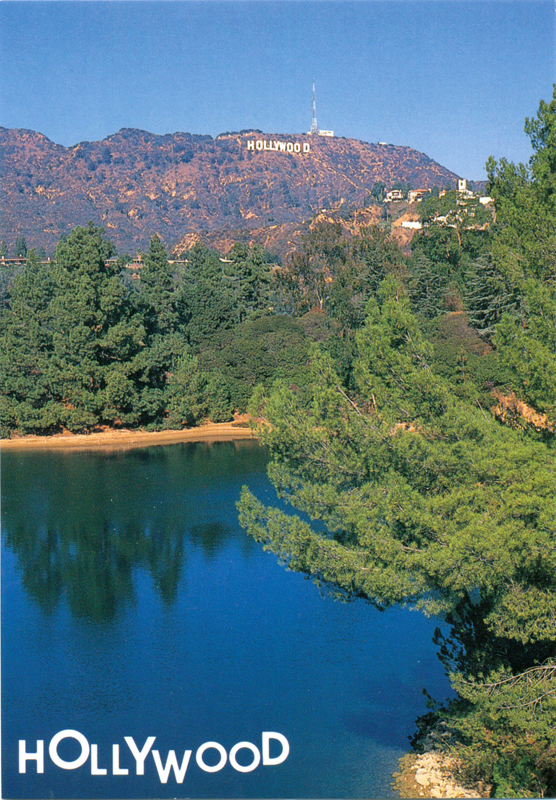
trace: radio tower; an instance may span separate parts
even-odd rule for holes
[[[312,122],[310,134],[314,134],[318,133],[316,113],[315,87],[315,83],[313,79],[313,84],[312,107]]]

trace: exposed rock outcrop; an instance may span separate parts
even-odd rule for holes
[[[473,787],[466,787],[461,784],[454,774],[457,770],[457,763],[447,755],[436,751],[432,751],[424,754],[409,754],[400,759],[400,771],[394,774],[394,788],[402,798],[486,798],[490,797],[489,787],[480,783]]]
[[[490,798],[491,786],[481,781],[465,786],[458,777],[461,771],[461,763],[450,753],[450,745],[454,743],[454,733],[450,730],[445,721],[439,720],[432,711],[417,719],[418,731],[411,741],[415,752],[407,754],[399,761],[400,770],[393,774],[394,781],[392,785],[402,798]]]

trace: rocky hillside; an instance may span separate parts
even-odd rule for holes
[[[0,236],[11,248],[17,236],[24,236],[29,246],[52,250],[59,237],[78,224],[94,223],[101,226],[121,251],[133,252],[139,247],[146,247],[154,232],[170,247],[190,234],[270,229],[274,226],[307,221],[317,212],[342,206],[362,207],[369,202],[374,182],[383,182],[388,190],[397,180],[417,188],[454,185],[457,176],[422,153],[407,147],[363,143],[352,139],[299,135],[274,135],[253,131],[225,134],[215,138],[184,133],[161,136],[127,128],[99,142],[85,142],[68,148],[55,144],[38,132],[0,128]]]
[[[345,233],[356,235],[360,233],[361,228],[379,224],[381,217],[381,207],[377,205],[347,211],[344,207],[322,211],[305,221],[274,224],[257,228],[192,232],[185,234],[172,249],[172,254],[179,257],[196,244],[205,245],[226,254],[236,242],[249,246],[258,245],[282,259],[297,248],[302,238],[318,223],[327,222],[340,224]],[[393,229],[391,234],[402,244],[397,229]]]

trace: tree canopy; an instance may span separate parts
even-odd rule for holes
[[[541,105],[537,119],[525,123],[535,151],[528,167],[489,160],[490,193],[495,202],[496,223],[477,250],[474,241],[465,242],[466,220],[442,222],[418,241],[410,278],[389,274],[368,297],[364,324],[356,331],[351,384],[347,384],[324,349],[313,352],[310,381],[302,388],[279,384],[255,397],[253,410],[265,419],[260,432],[272,455],[269,473],[281,498],[304,516],[266,506],[245,488],[239,505],[241,524],[290,568],[304,573],[336,598],[363,598],[380,608],[402,603],[440,617],[450,625],[450,634],[436,633],[441,656],[459,696],[454,702],[434,709],[458,735],[454,751],[463,758],[468,774],[491,782],[497,797],[538,797],[556,792],[556,477],[554,466],[554,419],[556,392],[556,272],[554,187],[556,163],[556,88],[553,102]],[[450,252],[434,251],[443,230],[456,237],[459,286],[478,332],[503,365],[508,384],[541,421],[536,425],[514,424],[482,407],[476,391],[459,391],[454,375],[437,371],[434,345],[427,340],[428,320],[441,312],[440,297],[424,292],[418,276],[435,274],[434,264],[453,264]]]
[[[115,259],[112,246],[101,230],[91,225],[77,228],[59,242],[54,262],[43,263],[32,250],[21,272],[10,282],[8,301],[0,317],[1,407],[3,435],[15,430],[21,433],[51,433],[65,429],[78,433],[104,425],[175,427],[194,424],[209,416],[217,420],[230,419],[233,409],[216,371],[202,372],[194,346],[199,344],[196,331],[202,330],[206,339],[221,325],[234,325],[249,303],[234,296],[229,302],[233,321],[211,316],[198,308],[192,319],[190,299],[196,285],[174,276],[164,247],[156,235],[151,240],[138,281],[128,280],[124,259]],[[222,265],[216,253],[208,255],[193,252],[191,260],[200,264],[198,280],[202,281],[209,264]],[[252,280],[250,272],[236,292],[253,297]],[[207,308],[217,291],[214,285],[205,290],[204,303]]]

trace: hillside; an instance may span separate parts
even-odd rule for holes
[[[374,182],[383,182],[389,189],[397,180],[417,188],[453,185],[457,176],[422,153],[408,147],[370,144],[350,139],[303,135],[291,136],[244,132],[216,137],[178,133],[161,136],[126,128],[103,140],[62,147],[36,131],[0,129],[0,237],[12,246],[17,236],[24,236],[30,246],[52,250],[60,236],[78,224],[94,223],[103,226],[107,234],[121,251],[133,252],[138,247],[145,248],[154,232],[170,247],[190,233],[260,229],[310,219],[317,211],[342,205],[361,207],[368,203]]]

